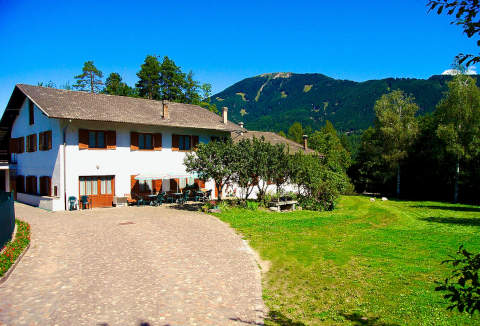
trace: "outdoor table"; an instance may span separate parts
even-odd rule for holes
[[[178,193],[173,193],[171,194],[175,197],[175,201],[177,202],[179,198],[184,194],[180,192],[176,192]]]

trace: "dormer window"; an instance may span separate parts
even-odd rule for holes
[[[34,105],[32,101],[30,100],[28,100],[29,108],[29,124],[32,125],[34,124]]]

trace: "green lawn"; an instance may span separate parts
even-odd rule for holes
[[[275,213],[232,208],[216,215],[239,231],[260,254],[263,259],[271,261],[271,269],[263,276],[264,300],[271,311],[268,325],[299,325],[340,324],[344,323],[356,325],[465,325],[480,324],[480,316],[471,317],[466,314],[447,311],[445,302],[439,293],[434,291],[434,280],[442,280],[448,273],[448,267],[440,264],[450,254],[454,254],[460,244],[464,244],[469,251],[480,252],[480,207],[432,202],[388,201],[370,202],[367,197],[342,197],[336,210],[332,212],[320,212],[300,211],[288,213]]]

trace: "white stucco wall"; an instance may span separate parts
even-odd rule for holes
[[[197,129],[189,129],[158,127],[115,123],[74,121],[70,123],[63,121],[61,127],[67,126],[66,169],[67,181],[66,185],[67,197],[72,196],[79,198],[79,176],[92,176],[115,175],[115,195],[120,197],[131,192],[131,175],[140,174],[160,174],[164,173],[181,174],[185,173],[185,167],[183,162],[187,152],[171,151],[172,141],[172,134],[198,135],[200,143],[210,142],[210,136],[218,136],[223,134],[215,131],[208,131]],[[116,150],[98,149],[79,149],[78,143],[79,129],[106,130],[116,130]],[[139,150],[133,152],[130,148],[130,135],[131,131],[149,133],[162,133],[162,151],[145,151]],[[163,190],[170,190],[168,181],[163,183]],[[213,182],[206,182],[207,189],[213,189]]]
[[[20,154],[16,154],[17,164],[11,167],[16,169],[15,174],[26,176],[37,176],[37,187],[39,187],[39,177],[44,176],[51,176],[52,193],[53,195],[53,187],[57,185],[58,194],[61,195],[61,154],[58,150],[62,140],[59,121],[56,119],[49,119],[35,104],[34,109],[34,124],[30,126],[29,121],[28,99],[26,99],[22,105],[21,109],[12,127],[11,138],[24,137],[24,143],[26,146],[26,136],[33,134],[37,134],[37,151],[33,152],[25,152]],[[45,151],[38,151],[38,133],[52,130],[52,149]],[[58,202],[60,196],[53,199]]]

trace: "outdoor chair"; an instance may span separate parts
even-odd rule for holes
[[[82,197],[81,195],[80,201],[82,209],[91,208],[90,202],[89,201],[89,197],[87,195],[83,195]]]
[[[195,192],[195,194],[194,201],[198,202],[200,201],[204,201],[205,193],[206,192],[200,191],[199,190]]]
[[[206,201],[211,199],[212,190],[207,190],[209,191],[206,191],[204,196],[203,201]]]
[[[70,211],[75,210],[79,209],[78,208],[77,203],[77,198],[74,196],[70,196],[68,199],[69,205],[69,209]]]
[[[165,193],[159,193],[155,199],[150,202],[150,205],[153,206],[158,206],[162,205],[165,201]]]
[[[173,194],[168,194],[166,201],[168,203],[174,203],[176,200],[175,196],[171,195]]]
[[[190,190],[186,190],[183,195],[183,196],[179,198],[179,203],[183,205],[184,204],[187,202],[188,202],[190,195]]]

